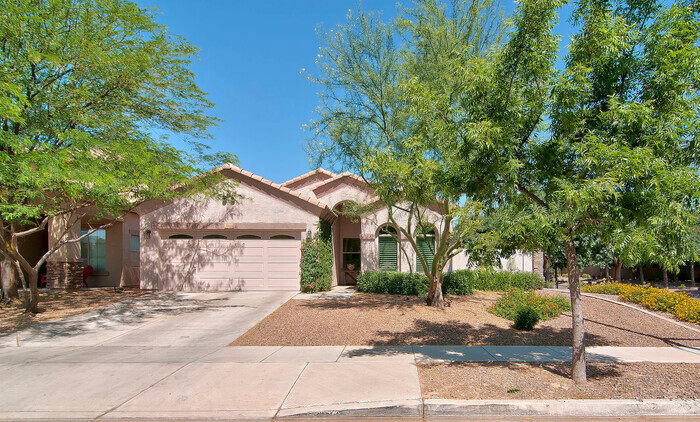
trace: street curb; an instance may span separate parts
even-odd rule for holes
[[[370,402],[350,403],[322,406],[313,406],[282,409],[276,414],[276,419],[313,418],[343,417],[356,418],[407,417],[422,417],[422,402],[419,398],[413,400],[397,400]]]
[[[682,400],[538,400],[442,400],[431,399],[425,400],[424,411],[426,416],[458,416],[462,417],[473,416],[485,417],[490,416],[538,416],[561,417],[619,417],[691,415],[700,416],[700,400],[696,399]]]

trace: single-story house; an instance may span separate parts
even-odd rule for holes
[[[227,203],[211,198],[180,199],[167,203],[150,204],[138,210],[125,221],[89,237],[80,244],[64,249],[49,262],[48,273],[50,284],[56,286],[71,273],[86,265],[92,265],[96,269],[88,281],[88,285],[139,285],[144,289],[175,290],[299,290],[301,247],[302,240],[313,236],[318,228],[319,218],[332,223],[334,261],[333,285],[355,284],[359,271],[383,269],[406,272],[420,268],[416,255],[398,229],[390,224],[387,207],[380,205],[368,184],[357,176],[350,173],[335,174],[320,168],[278,184],[228,163],[214,170],[224,177],[223,183],[236,183],[236,192],[242,197],[235,203]],[[541,256],[519,253],[502,263],[505,269],[522,271],[541,271]],[[355,219],[348,217],[341,212],[349,202],[375,205]],[[427,210],[426,215],[433,222],[432,235],[439,236],[441,217],[435,210]],[[467,258],[462,254],[453,258],[447,267],[448,271],[467,267]],[[393,214],[399,224],[408,224],[408,216],[397,211]],[[80,222],[72,222],[74,234],[89,222],[89,217]]]

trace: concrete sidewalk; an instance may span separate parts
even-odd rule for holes
[[[291,297],[295,293],[251,292],[243,293],[160,293],[13,333],[0,338],[0,420],[38,419],[103,420],[133,419],[265,419],[308,416],[383,417],[421,418],[525,415],[529,416],[700,415],[700,400],[649,401],[626,400],[574,400],[543,402],[511,401],[447,401],[422,399],[416,363],[441,362],[558,362],[570,360],[571,350],[566,347],[495,346],[417,346],[227,347],[229,343]],[[700,348],[632,348],[594,347],[587,349],[589,360],[608,362],[700,362]]]

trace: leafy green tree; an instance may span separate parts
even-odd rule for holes
[[[422,0],[413,8],[403,9],[399,20],[386,24],[377,13],[349,13],[347,23],[320,35],[322,44],[317,61],[321,74],[309,78],[323,87],[319,117],[312,125],[314,135],[309,145],[309,153],[320,162],[325,161],[356,172],[366,179],[390,211],[390,220],[397,223],[396,214],[402,213],[409,218],[409,225],[396,225],[418,255],[424,273],[432,280],[427,300],[430,305],[443,307],[441,283],[442,271],[450,258],[462,250],[464,237],[478,228],[483,204],[474,201],[449,179],[459,178],[461,168],[445,155],[452,154],[451,147],[457,141],[445,128],[414,119],[423,107],[421,97],[426,90],[439,91],[442,98],[458,95],[467,74],[461,64],[484,55],[499,38],[500,28],[497,9],[491,0],[457,1],[449,8],[434,0]],[[422,237],[421,228],[433,224],[439,231],[432,254],[432,265],[418,250],[416,239]],[[437,210],[442,216],[440,221],[427,221],[426,208]],[[402,36],[403,46],[398,48],[395,37]]]
[[[485,175],[498,175],[491,188],[506,195],[513,201],[528,198],[548,215],[547,231],[554,230],[566,253],[573,322],[573,379],[578,382],[586,381],[583,319],[579,283],[580,264],[576,241],[579,235],[597,228],[604,235],[612,228],[638,226],[642,231],[655,230],[672,241],[659,240],[662,249],[668,251],[670,245],[680,245],[672,239],[687,231],[687,214],[693,211],[698,186],[697,167],[699,46],[700,22],[696,5],[680,2],[667,6],[660,2],[593,1],[581,0],[573,13],[573,23],[581,29],[572,39],[562,73],[556,70],[557,40],[552,31],[560,1],[522,1],[514,18],[515,28],[503,50],[491,78],[493,88],[479,98],[489,106],[482,114],[471,116],[484,128],[478,136],[495,138],[497,147],[483,154]]]
[[[212,105],[197,86],[188,67],[197,50],[184,39],[169,34],[165,26],[155,23],[153,14],[129,2],[118,0],[19,0],[4,3],[0,15],[0,167],[0,253],[11,261],[31,293],[26,301],[28,311],[37,312],[37,270],[53,252],[68,243],[79,242],[80,238],[71,238],[69,230],[33,265],[22,255],[18,246],[21,239],[45,229],[52,219],[73,222],[85,215],[110,216],[116,219],[148,199],[163,199],[205,191],[228,198],[233,195],[233,187],[216,183],[219,179],[213,174],[190,179],[201,172],[197,164],[231,161],[236,157],[224,154],[207,155],[204,144],[192,142],[192,153],[188,155],[156,137],[155,133],[176,133],[188,139],[203,139],[216,120],[205,113]]]

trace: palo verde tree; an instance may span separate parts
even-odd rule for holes
[[[449,8],[435,0],[420,0],[415,7],[401,10],[401,18],[389,23],[382,21],[380,13],[348,13],[347,23],[320,35],[322,43],[317,60],[320,73],[308,78],[321,86],[319,116],[311,125],[313,136],[309,144],[309,152],[316,160],[354,171],[366,180],[390,211],[390,220],[396,223],[398,213],[408,218],[409,224],[396,224],[417,255],[421,268],[431,281],[427,302],[433,306],[444,307],[441,286],[443,269],[451,257],[462,250],[464,237],[478,227],[483,204],[472,200],[471,193],[451,181],[459,177],[463,164],[454,160],[452,147],[456,141],[448,129],[417,118],[424,106],[421,96],[428,91],[439,92],[441,99],[459,95],[465,79],[471,76],[463,72],[452,72],[465,68],[460,64],[483,57],[499,39],[500,29],[499,11],[492,0],[454,1]],[[438,235],[430,251],[420,253],[417,239],[425,243],[425,229],[429,226],[438,228]],[[428,221],[426,209],[433,209],[441,215],[440,221]],[[401,48],[394,40],[401,37]]]
[[[207,165],[236,159],[226,154],[205,155],[206,146],[192,142],[192,154],[180,151],[154,136],[154,132],[178,134],[188,139],[204,139],[216,119],[205,114],[212,104],[197,86],[188,67],[197,50],[184,39],[169,34],[165,26],[155,23],[153,14],[129,2],[117,0],[18,0],[5,3],[0,13],[0,212],[0,253],[11,262],[32,293],[26,302],[28,311],[37,312],[37,274],[40,266],[61,246],[76,242],[100,227],[96,226],[82,237],[70,237],[70,225],[90,210],[96,217],[109,216],[116,221],[125,213],[149,199],[168,199],[174,196],[206,191],[226,197],[233,195],[232,189],[216,182],[214,175],[192,178],[201,172],[196,164],[206,161]],[[52,219],[68,221],[64,233],[54,233],[59,240],[35,263],[29,263],[19,249],[20,240],[45,229]]]

